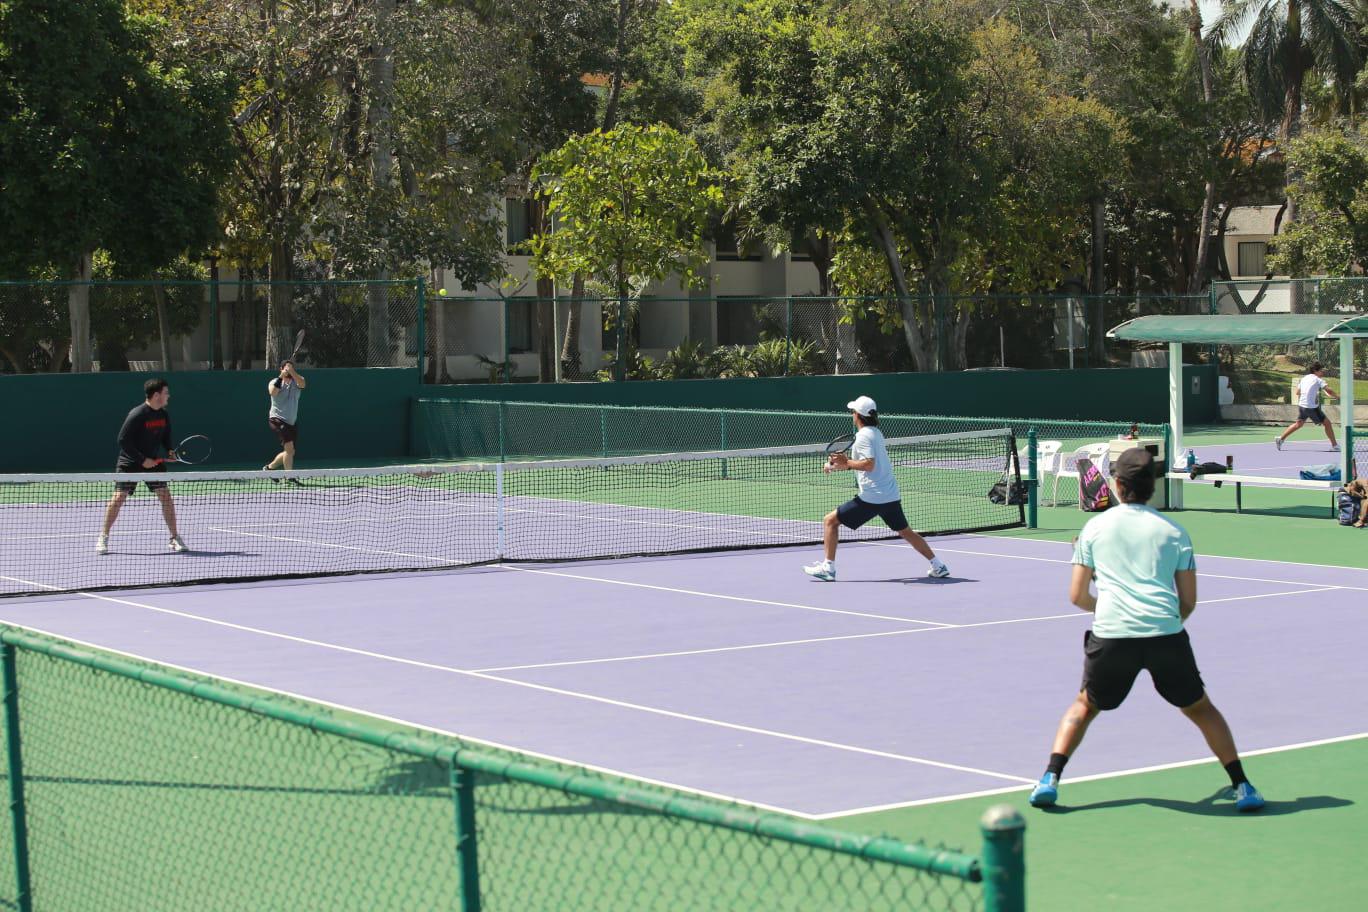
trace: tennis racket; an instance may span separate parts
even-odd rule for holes
[[[305,329],[300,329],[296,336],[293,349],[289,360],[293,362],[297,357],[302,349],[305,338]]]
[[[847,452],[855,440],[855,434],[849,433],[840,436],[829,442],[825,447],[826,461],[822,471],[827,472],[832,470],[834,463],[834,457]]]
[[[212,444],[208,437],[201,435],[194,435],[184,439],[180,444],[174,447],[167,457],[156,460],[158,463],[173,462],[188,464],[197,464],[205,462],[209,457],[212,451]]]

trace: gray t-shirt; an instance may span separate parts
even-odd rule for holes
[[[850,451],[850,459],[855,461],[874,458],[874,467],[868,471],[857,471],[858,497],[867,503],[876,504],[888,503],[900,500],[900,492],[894,475],[882,432],[877,427],[863,427],[858,430]]]
[[[283,381],[275,395],[271,397],[271,403],[269,417],[279,419],[290,425],[296,425],[301,391],[293,379]]]

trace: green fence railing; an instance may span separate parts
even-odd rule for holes
[[[6,765],[12,822],[0,858],[0,905],[21,910],[126,909],[529,910],[857,909],[1018,911],[1024,908],[1023,821],[1010,807],[993,808],[982,822],[982,856],[879,837],[852,834],[778,815],[487,749],[350,715],[279,694],[264,693],[63,642],[24,630],[2,626]]]

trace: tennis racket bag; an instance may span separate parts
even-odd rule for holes
[[[1351,526],[1357,521],[1361,506],[1362,500],[1345,491],[1340,491],[1338,495],[1338,521],[1340,525]]]
[[[1086,512],[1101,512],[1107,510],[1112,504],[1111,491],[1106,479],[1094,463],[1088,458],[1079,458],[1076,463],[1079,474],[1079,508]]]
[[[1018,506],[1028,504],[1028,488],[1025,482],[1014,480],[1010,475],[1006,475],[991,487],[987,497],[993,504]]]
[[[1193,466],[1189,473],[1191,478],[1195,479],[1197,476],[1212,474],[1224,474],[1228,472],[1228,468],[1225,464],[1217,462],[1205,462]]]

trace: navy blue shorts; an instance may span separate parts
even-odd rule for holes
[[[876,504],[865,502],[857,496],[837,508],[837,516],[842,525],[852,529],[857,529],[875,517],[881,518],[891,531],[898,532],[908,528],[909,524],[904,514],[900,501]]]
[[[1317,425],[1321,425],[1326,421],[1326,417],[1323,411],[1320,407],[1311,408],[1299,407],[1299,420],[1310,421]]]

